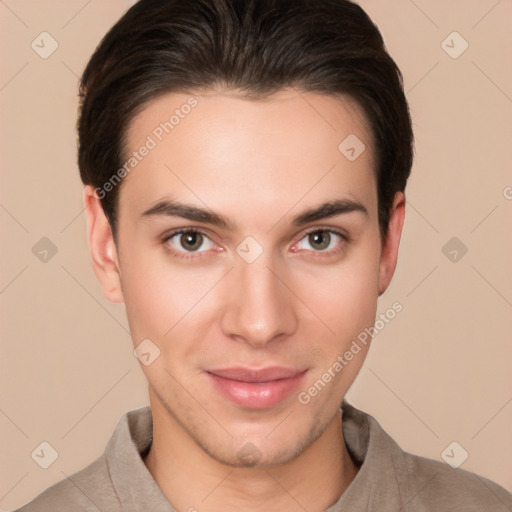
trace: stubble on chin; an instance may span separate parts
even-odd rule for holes
[[[160,404],[169,416],[194,442],[199,448],[213,460],[224,465],[236,468],[269,468],[287,463],[295,459],[312,445],[325,431],[335,416],[321,419],[324,421],[313,421],[308,431],[300,437],[290,446],[282,447],[269,452],[268,446],[272,444],[270,440],[252,439],[242,435],[236,438],[217,420],[197,402],[190,406],[200,408],[204,414],[200,422],[198,422],[196,415],[182,408],[182,415],[176,414],[170,404],[154,387],[150,386],[151,390]],[[294,433],[293,414],[289,414],[290,422],[286,426],[286,422],[278,427],[282,434],[285,428],[285,439]],[[148,452],[145,461],[150,467],[152,460]],[[218,435],[212,435],[213,430],[218,431]],[[334,414],[341,414],[338,408]],[[269,437],[268,432],[261,437]]]

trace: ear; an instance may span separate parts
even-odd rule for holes
[[[389,285],[395,270],[397,261],[399,245],[405,216],[405,196],[403,192],[396,192],[391,209],[387,235],[382,247],[381,252],[379,278],[379,296],[382,295]]]
[[[88,241],[91,254],[94,271],[101,285],[104,296],[111,302],[116,303],[120,303],[124,302],[121,286],[119,261],[111,227],[105,215],[99,198],[91,185],[85,185],[83,193],[83,200],[86,212]]]

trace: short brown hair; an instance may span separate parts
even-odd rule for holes
[[[150,101],[166,93],[200,91],[219,86],[239,91],[250,100],[265,97],[285,87],[334,95],[346,95],[354,99],[363,110],[371,127],[375,151],[380,236],[386,237],[390,211],[395,193],[404,190],[413,162],[413,135],[408,105],[405,97],[401,72],[387,52],[380,32],[360,6],[347,0],[140,0],[121,17],[105,36],[92,56],[81,78],[78,129],[79,138],[78,161],[82,183],[102,188],[123,164],[127,131],[131,120]],[[119,186],[99,197],[116,239]]]

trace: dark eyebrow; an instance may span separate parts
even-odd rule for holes
[[[368,209],[360,202],[348,199],[342,199],[324,203],[317,207],[308,210],[298,215],[292,221],[293,226],[300,226],[304,224],[347,213],[354,212],[360,212],[367,216],[368,216]]]
[[[170,200],[162,200],[149,209],[142,213],[141,217],[156,216],[172,216],[181,217],[190,220],[211,224],[227,230],[233,230],[234,226],[230,220],[221,215],[206,209]]]
[[[210,224],[228,230],[234,230],[234,225],[230,220],[223,216],[207,209],[170,200],[161,200],[149,209],[142,213],[141,217],[158,216],[168,216],[181,217],[192,221],[196,221]],[[324,203],[303,212],[292,219],[292,225],[297,226],[335,216],[352,212],[361,212],[368,217],[368,212],[365,206],[360,202],[348,199],[340,199]]]

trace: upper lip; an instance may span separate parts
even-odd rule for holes
[[[252,382],[265,382],[294,377],[304,372],[307,370],[278,366],[272,366],[258,369],[253,369],[241,367],[237,367],[218,369],[208,370],[209,373],[232,380],[251,383]]]

